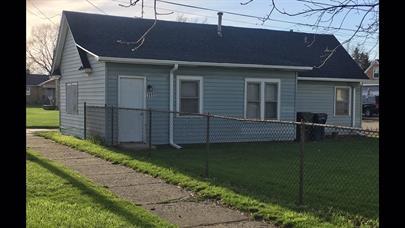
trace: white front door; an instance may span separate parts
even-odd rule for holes
[[[144,84],[145,86],[144,78],[132,77],[124,77],[120,76],[119,79],[119,108],[138,108],[145,109],[145,91]],[[119,127],[118,134],[120,142],[142,142],[144,134],[144,111],[132,110],[119,109]]]

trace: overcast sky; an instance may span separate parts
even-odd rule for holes
[[[27,22],[26,33],[26,38],[28,39],[33,26],[49,23],[59,24],[62,10],[86,12],[101,14],[105,13],[111,15],[134,17],[141,17],[141,5],[127,8],[117,5],[129,2],[129,0],[27,0],[26,17]],[[166,0],[173,2],[209,8],[223,11],[227,11],[263,17],[267,14],[270,8],[270,0],[256,0],[246,6],[239,3],[247,0]],[[223,25],[228,25],[242,27],[249,27],[282,30],[288,30],[292,29],[296,31],[322,33],[332,33],[319,28],[316,29],[312,27],[283,22],[268,21],[263,24],[257,19],[253,18],[232,15],[224,13],[223,18]],[[200,23],[217,24],[217,18],[216,12],[177,6],[161,2],[157,2],[157,6],[160,13],[173,13],[169,15],[159,15],[158,19],[165,20],[175,20],[180,16],[187,17],[190,21]],[[378,33],[372,38],[367,39],[363,45],[364,51],[371,51],[370,58],[378,58]],[[279,6],[290,12],[296,12],[304,7],[303,3],[298,2],[295,0],[278,0]],[[285,15],[275,14],[271,18],[292,22],[307,23],[311,24],[317,18],[291,17]],[[351,15],[345,22],[342,27],[348,29],[355,29],[361,18],[361,15]],[[153,0],[144,0],[144,18],[153,18]],[[333,33],[341,43],[351,36],[354,32],[344,30]],[[364,38],[357,38],[349,44],[353,48],[358,43],[364,43]],[[339,26],[340,22],[337,17],[335,26]],[[320,2],[330,2],[327,0],[317,0]]]

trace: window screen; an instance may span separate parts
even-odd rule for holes
[[[336,88],[336,92],[335,109],[335,115],[349,115],[349,110],[350,100],[349,102],[350,96],[350,89],[348,88]]]
[[[278,84],[274,83],[266,83],[265,86],[265,119],[277,119],[278,107]]]
[[[67,83],[66,86],[66,112],[69,114],[77,114],[78,112],[78,87],[77,83]]]
[[[180,83],[180,112],[198,113],[200,112],[199,108],[200,96],[199,98],[200,93],[199,88],[199,81],[191,81],[181,80]]]
[[[260,105],[260,83],[253,83],[249,82],[248,84],[247,82],[247,104],[246,117],[249,118],[260,119],[260,112],[261,114]]]

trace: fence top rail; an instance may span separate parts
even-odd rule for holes
[[[186,115],[201,116],[238,121],[245,122],[271,123],[288,124],[301,125],[317,127],[323,127],[339,129],[345,130],[358,131],[362,132],[375,134],[379,134],[378,130],[365,129],[353,127],[344,126],[327,124],[323,124],[307,122],[288,121],[282,120],[267,120],[251,119],[235,117],[221,115],[206,113],[198,113],[184,112],[156,109],[131,108],[111,106],[105,105],[107,106],[91,106],[87,105],[87,107],[93,108],[106,108],[104,107],[116,108],[122,110],[146,111],[165,113],[169,113]]]

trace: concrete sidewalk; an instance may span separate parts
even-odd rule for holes
[[[230,209],[209,201],[199,201],[194,197],[192,192],[187,191],[178,186],[165,183],[163,180],[144,174],[137,172],[130,168],[120,165],[113,164],[107,161],[88,154],[31,134],[27,131],[27,146],[38,152],[43,156],[47,158],[58,162],[78,172],[82,175],[99,184],[107,188],[119,196],[133,203],[149,210],[153,213],[181,227],[276,227],[267,223],[256,221],[250,221],[248,216],[239,211]]]

